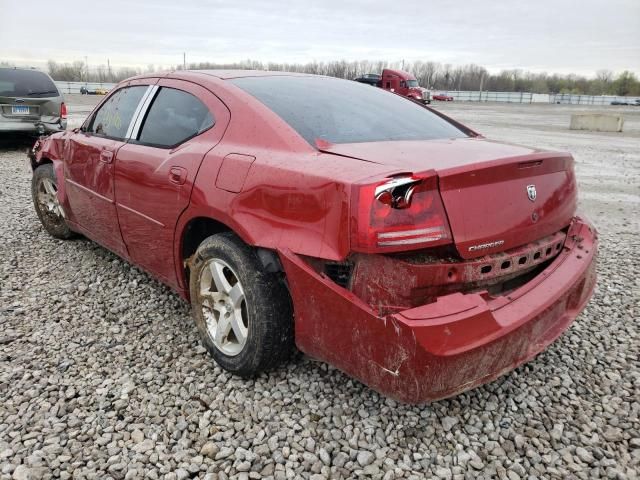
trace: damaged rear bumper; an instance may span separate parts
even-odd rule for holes
[[[298,348],[313,357],[326,361],[385,395],[409,403],[420,403],[448,397],[492,380],[534,357],[564,332],[588,302],[595,286],[597,239],[595,231],[584,219],[576,218],[570,226],[562,252],[539,274],[529,282],[503,296],[492,297],[482,293],[454,293],[438,297],[435,302],[380,317],[361,299],[314,270],[298,256],[289,251],[279,252],[288,280],[294,304],[296,341]]]
[[[18,132],[38,134],[47,134],[65,130],[67,126],[67,120],[61,120],[49,121],[34,119],[17,119],[4,119],[0,118],[0,132]]]

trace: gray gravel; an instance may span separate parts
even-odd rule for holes
[[[612,143],[606,137],[563,131],[558,127],[553,137],[584,144],[578,150],[580,180],[587,197],[587,213],[602,219],[600,277],[595,297],[570,330],[535,360],[493,383],[446,401],[419,407],[404,406],[379,395],[327,365],[299,356],[283,368],[250,382],[229,376],[217,367],[202,348],[187,306],[171,291],[88,240],[57,241],[44,234],[32,209],[23,149],[11,145],[0,150],[0,268],[0,479],[55,478],[148,478],[185,479],[268,478],[481,479],[588,478],[637,479],[640,466],[640,344],[638,330],[640,279],[638,220],[640,165],[640,139],[632,133],[621,136],[617,155],[605,156]],[[497,125],[479,117],[479,108],[456,106],[480,130],[492,129],[515,142],[526,129]],[[600,160],[602,181],[592,189],[588,166]],[[614,204],[589,194],[607,188],[617,200]],[[541,127],[528,143],[549,141],[548,131]],[[511,115],[510,106],[493,107],[496,115]],[[623,176],[610,175],[624,163]]]

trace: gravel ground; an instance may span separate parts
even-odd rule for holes
[[[9,140],[0,151],[0,288],[0,479],[55,478],[208,478],[312,478],[401,478],[486,479],[585,478],[636,479],[640,465],[640,346],[637,323],[640,313],[639,198],[640,159],[639,110],[629,110],[628,132],[619,136],[567,131],[569,107],[537,107],[458,104],[439,107],[494,138],[574,151],[577,160],[582,208],[595,219],[601,233],[599,283],[593,300],[567,333],[532,362],[490,384],[445,401],[417,407],[402,405],[379,395],[327,365],[300,356],[278,370],[249,382],[229,376],[219,369],[202,348],[187,306],[173,292],[88,240],[56,241],[44,233],[30,204],[30,175],[25,164],[24,146]],[[72,121],[79,125],[87,107],[70,101]]]

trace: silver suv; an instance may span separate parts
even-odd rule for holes
[[[38,70],[14,68],[0,68],[0,132],[21,132],[42,134],[66,129],[67,123],[67,110],[63,98],[50,76]]]

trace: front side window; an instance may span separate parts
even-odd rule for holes
[[[246,77],[229,80],[264,104],[287,123],[312,145],[316,147],[316,140],[323,140],[333,144],[365,142],[458,138],[467,136],[461,129],[427,109],[411,101],[378,88],[373,88],[361,83],[324,77],[302,76],[266,76],[262,77]]]
[[[101,136],[118,139],[125,139],[128,128],[138,105],[148,87],[149,86],[136,86],[123,88],[114,93],[100,108],[96,113],[87,131],[96,135]]]
[[[166,87],[161,87],[147,114],[138,137],[138,142],[143,144],[161,147],[173,147],[205,131],[214,125],[214,118],[205,105],[193,95],[183,91]]]

